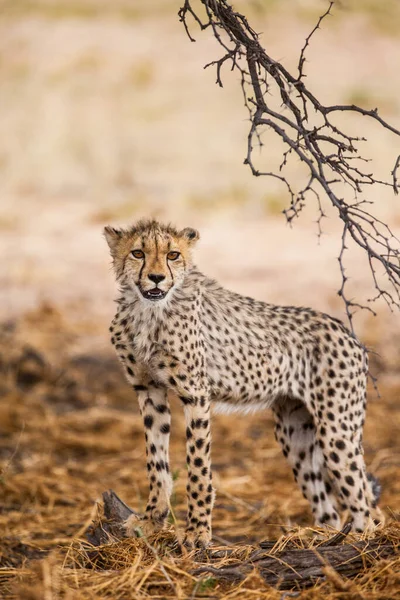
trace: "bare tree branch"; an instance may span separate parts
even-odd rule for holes
[[[399,193],[398,187],[397,176],[397,169],[399,168],[400,164],[400,154],[397,158],[394,168],[391,174],[392,174],[393,180],[393,188],[396,195]]]
[[[186,0],[179,12],[179,17],[192,41],[187,20],[189,15],[193,17],[202,30],[209,28],[223,49],[223,56],[207,65],[216,67],[218,85],[222,87],[222,72],[225,65],[239,72],[245,105],[249,112],[250,122],[245,162],[254,176],[264,176],[276,179],[284,186],[289,198],[289,207],[283,211],[289,224],[297,217],[310,198],[316,200],[318,236],[322,235],[322,222],[325,216],[320,197],[321,191],[327,196],[343,223],[342,244],[338,259],[342,281],[338,293],[344,301],[346,313],[353,333],[353,315],[359,309],[365,309],[375,314],[371,308],[352,299],[344,292],[348,277],[345,270],[345,254],[350,240],[365,251],[376,293],[368,302],[383,298],[390,307],[400,308],[400,243],[388,225],[373,215],[367,206],[373,203],[360,197],[368,186],[378,185],[391,187],[398,194],[397,172],[400,166],[400,155],[396,161],[391,175],[392,182],[379,180],[367,168],[369,160],[360,154],[358,146],[366,139],[349,134],[334,118],[345,112],[362,115],[400,137],[400,131],[384,120],[378,113],[378,109],[367,110],[354,105],[339,105],[324,106],[304,83],[306,54],[312,37],[331,13],[334,1],[330,1],[328,7],[306,39],[298,60],[297,72],[294,76],[279,62],[270,57],[260,43],[258,35],[248,22],[245,16],[235,11],[226,0]],[[253,151],[256,146],[262,146],[261,135],[264,130],[275,133],[286,146],[278,172],[271,170],[259,171],[254,162]],[[297,157],[306,168],[308,176],[302,189],[296,191],[287,178],[286,170],[290,157]],[[351,192],[351,201],[341,196],[343,185]],[[280,98],[281,111],[273,110],[273,98]],[[201,6],[205,9],[206,21],[202,21],[197,14]]]

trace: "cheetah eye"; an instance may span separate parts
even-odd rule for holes
[[[134,250],[130,253],[136,258],[139,259],[143,259],[144,257],[144,252],[140,250]]]
[[[167,258],[172,261],[177,260],[180,255],[180,253],[176,251],[172,251],[167,254]]]

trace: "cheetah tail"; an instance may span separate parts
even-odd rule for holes
[[[375,508],[380,499],[381,495],[382,487],[380,482],[378,478],[372,474],[371,473],[367,473],[367,478],[370,483],[372,493],[373,497],[374,505]]]

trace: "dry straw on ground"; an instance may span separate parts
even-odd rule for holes
[[[0,527],[0,598],[45,599],[218,598],[241,599],[322,598],[383,599],[400,597],[399,514],[400,463],[398,434],[400,423],[397,407],[399,384],[388,376],[390,365],[378,364],[383,379],[393,383],[382,385],[380,401],[371,396],[366,429],[366,459],[383,484],[382,506],[387,524],[370,537],[348,535],[335,546],[320,546],[334,534],[312,529],[309,511],[273,438],[271,417],[267,413],[253,417],[215,417],[213,425],[215,482],[218,491],[214,517],[214,546],[208,553],[188,553],[177,544],[176,525],[172,521],[168,530],[151,539],[111,539],[99,546],[90,546],[86,536],[88,528],[102,516],[101,493],[111,487],[135,510],[143,510],[147,488],[142,427],[134,398],[122,378],[113,355],[82,354],[77,327],[65,322],[55,309],[44,307],[17,322],[2,324],[0,346],[1,391],[0,400],[1,438],[0,453],[2,461]],[[179,404],[173,401],[172,463],[176,488],[171,504],[178,527],[183,526],[185,506],[184,426]],[[275,581],[273,587],[265,582],[286,567],[294,555],[306,557],[309,548],[323,556],[322,579],[293,577],[292,584]],[[356,563],[346,559],[334,568],[333,559],[346,547],[360,549]],[[260,548],[260,541],[269,541]]]

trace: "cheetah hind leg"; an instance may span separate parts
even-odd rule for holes
[[[379,482],[372,476],[367,474],[364,459],[362,445],[362,434],[361,425],[355,433],[343,432],[339,434],[335,426],[329,424],[325,420],[325,424],[317,426],[317,437],[325,446],[324,453],[325,463],[334,482],[334,488],[342,508],[347,510],[352,519],[353,529],[358,532],[373,531],[376,526],[373,512],[379,514],[379,510],[375,509],[379,496]],[[329,439],[329,444],[325,443]]]
[[[367,477],[368,487],[370,491],[371,505],[371,515],[374,521],[375,525],[385,525],[385,518],[383,513],[379,507],[377,506],[380,500],[382,489],[380,481],[376,476],[371,473],[367,472]]]
[[[330,473],[326,467],[322,450],[316,436],[316,428],[312,416],[304,404],[295,398],[285,397],[276,402],[272,408],[275,419],[275,436],[282,448],[284,455],[287,459],[293,471],[295,479],[299,486],[304,496],[310,503],[316,525],[329,526],[340,529],[340,521],[335,492]]]

